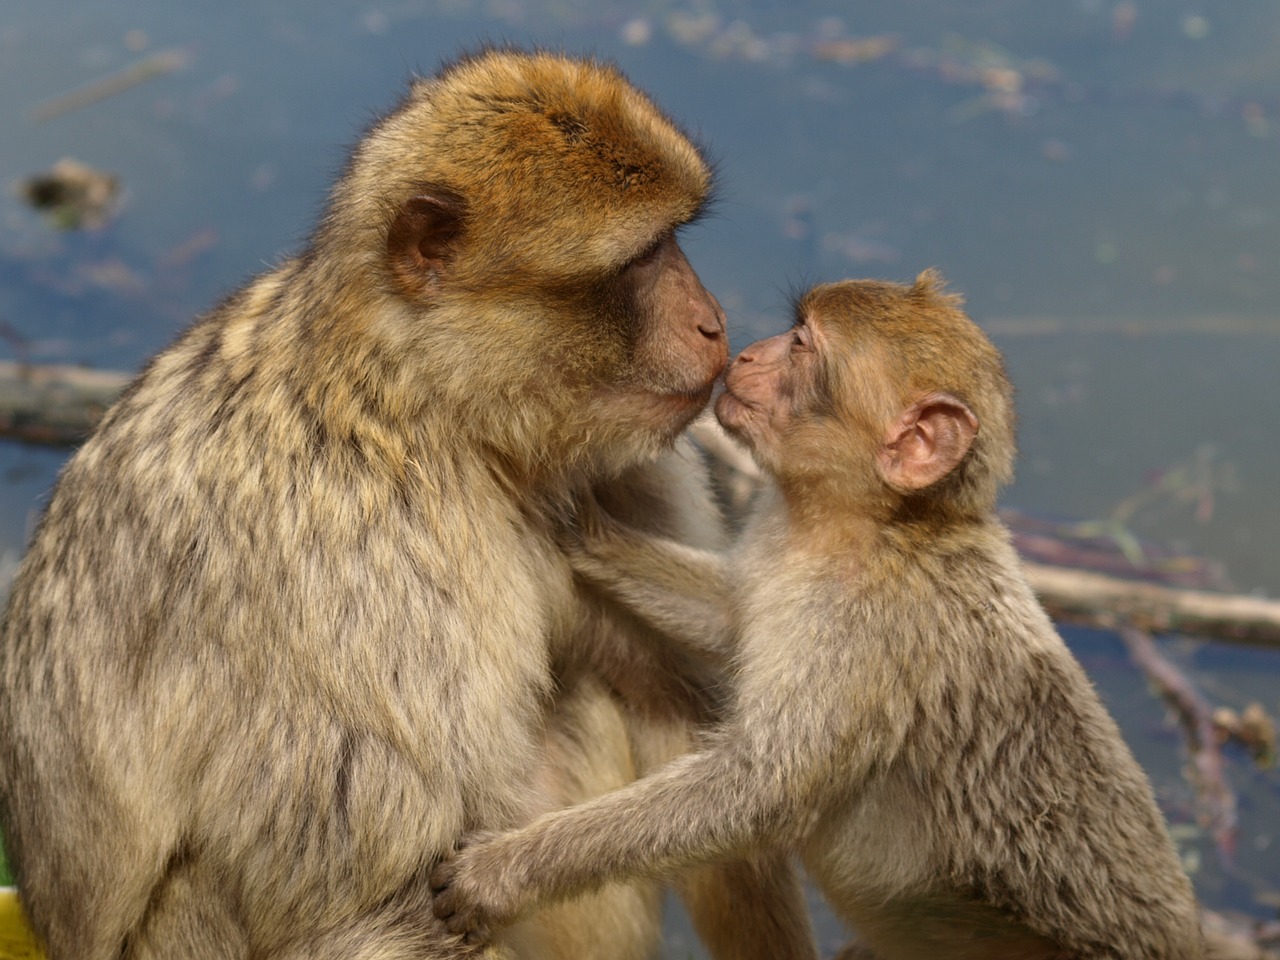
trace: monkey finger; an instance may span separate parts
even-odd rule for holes
[[[437,889],[433,888],[432,909],[433,914],[440,920],[446,922],[446,925],[456,917],[458,909],[458,896],[446,885]]]
[[[604,508],[600,503],[594,491],[590,490],[580,496],[577,503],[577,509],[574,521],[574,531],[582,541],[600,537],[611,519]]]
[[[432,911],[437,920],[441,922],[449,932],[456,935],[481,937],[487,940],[489,936],[485,912],[453,888],[446,887],[432,899]]]
[[[452,913],[445,917],[436,916],[449,933],[461,937],[466,943],[488,943],[491,937],[488,925],[472,912],[457,911]]]
[[[449,858],[439,862],[431,872],[428,882],[433,898],[449,888],[457,872],[457,865],[456,860]]]

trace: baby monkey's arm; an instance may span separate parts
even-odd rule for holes
[[[711,750],[681,757],[643,779],[584,804],[547,814],[521,829],[502,835],[484,834],[472,836],[466,846],[436,866],[431,878],[434,912],[450,931],[472,943],[488,942],[495,932],[538,904],[556,901],[594,888],[607,881],[646,876],[665,876],[693,865],[741,857],[768,844],[770,830],[800,821],[787,791],[795,785],[772,766],[764,771],[737,750]],[[813,959],[807,936],[795,936],[795,947],[777,952],[778,960]]]
[[[633,529],[607,513],[592,497],[583,498],[575,528],[563,531],[561,545],[575,572],[647,623],[697,655],[719,664],[730,654],[734,643],[725,556]]]

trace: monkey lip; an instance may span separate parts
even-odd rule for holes
[[[715,387],[715,380],[697,386],[683,389],[673,389],[660,394],[661,398],[677,405],[686,405],[693,406],[700,410],[707,405],[711,398]]]
[[[738,432],[752,408],[750,404],[738,397],[726,384],[716,401],[714,411],[717,419],[723,428],[732,432]]]
[[[691,387],[650,384],[645,385],[635,384],[597,388],[591,392],[592,402],[603,402],[610,406],[620,403],[633,410],[647,410],[647,417],[655,417],[659,420],[672,417],[690,419],[707,406],[714,390],[714,381]]]
[[[620,403],[628,411],[628,417],[637,416],[644,425],[672,437],[680,433],[706,407],[712,396],[714,383],[707,383],[702,385],[688,388],[660,387],[656,385],[621,390],[599,391],[596,395],[605,401],[608,407],[614,409],[613,404]]]

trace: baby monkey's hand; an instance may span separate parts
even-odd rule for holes
[[[593,492],[588,491],[577,497],[573,514],[560,524],[556,533],[558,544],[575,571],[592,579],[601,576],[602,564],[615,563],[618,552],[637,536],[637,532],[611,515],[600,503]]]
[[[498,930],[515,920],[523,906],[523,883],[510,859],[501,855],[495,834],[477,833],[464,838],[462,844],[438,864],[432,873],[430,882],[433,895],[433,913],[451,933],[461,936],[468,945],[488,944]]]

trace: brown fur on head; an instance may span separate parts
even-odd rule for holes
[[[937,483],[902,494],[912,507],[940,501],[962,511],[986,512],[993,508],[998,489],[1012,479],[1015,454],[1013,392],[999,353],[979,327],[962,310],[962,296],[946,292],[942,274],[932,269],[922,272],[911,286],[883,281],[846,281],[816,288],[801,301],[801,313],[822,317],[823,328],[839,348],[828,353],[827,371],[832,399],[845,416],[860,419],[879,418],[868,425],[883,431],[898,413],[932,396],[950,397],[962,403],[976,419],[976,432],[963,459]]]
[[[409,417],[431,410],[447,414],[522,471],[578,462],[582,455],[623,466],[667,443],[704,404],[723,360],[649,340],[641,295],[625,282],[629,265],[658,248],[702,210],[711,188],[711,170],[694,146],[660,110],[613,66],[541,52],[491,50],[458,61],[432,78],[417,80],[401,106],[372,129],[355,152],[315,240],[317,259],[331,265],[320,282],[360,309],[361,317],[330,331],[357,352],[372,346],[390,355],[401,372],[398,407]],[[616,409],[628,404],[646,415],[621,424]],[[601,384],[618,386],[602,397]]]
[[[640,253],[662,233],[695,217],[712,187],[710,169],[686,136],[612,65],[551,54],[493,50],[460,60],[433,78],[417,80],[401,107],[377,126],[353,160],[351,188],[362,196],[380,196],[397,205],[427,188],[445,186],[466,199],[468,228],[461,249],[486,266],[483,276],[472,276],[472,281],[496,288],[522,273],[571,281],[617,265]]]

